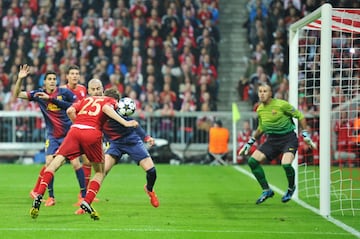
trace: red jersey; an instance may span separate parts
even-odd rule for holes
[[[68,84],[66,84],[65,87],[69,89],[69,90],[73,92],[72,93],[76,95],[78,101],[84,99],[87,95],[87,91],[86,87],[80,84],[77,84],[76,88],[74,89],[70,88]]]
[[[75,119],[74,124],[89,126],[101,130],[103,125],[108,118],[105,113],[103,113],[102,109],[104,105],[109,105],[115,109],[117,108],[117,102],[114,98],[101,96],[92,96],[83,99],[71,105],[76,109],[77,115]]]

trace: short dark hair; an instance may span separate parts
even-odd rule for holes
[[[70,65],[67,69],[66,75],[67,74],[69,74],[70,70],[75,70],[73,69],[78,70],[80,71],[80,70],[79,66],[75,65]]]
[[[57,76],[57,73],[54,71],[47,71],[45,74],[45,78],[46,80],[47,76],[52,74],[56,76]]]
[[[216,120],[215,123],[216,124],[220,127],[222,127],[222,121],[220,120]]]
[[[104,92],[105,97],[106,96],[111,97],[117,100],[118,101],[120,100],[121,96],[121,94],[117,89],[113,88],[108,88],[110,89],[106,89]]]

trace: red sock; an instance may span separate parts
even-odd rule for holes
[[[83,164],[82,168],[83,168],[85,179],[85,188],[88,188],[89,183],[91,175],[91,170],[92,166],[91,165]]]
[[[52,179],[54,175],[53,173],[49,171],[45,171],[43,175],[43,177],[39,186],[38,189],[37,193],[43,195],[44,195],[45,192],[48,186],[48,185]]]
[[[96,196],[100,188],[100,183],[94,180],[92,180],[89,182],[89,186],[87,191],[86,196],[84,199],[84,201],[85,201],[89,204],[91,204],[94,199]]]
[[[46,168],[45,165],[41,168],[41,169],[38,176],[36,183],[33,189],[33,191],[37,193],[40,183],[43,177],[44,172]]]

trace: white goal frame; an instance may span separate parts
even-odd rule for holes
[[[320,117],[319,117],[321,137],[319,148],[320,186],[320,199],[319,203],[320,207],[320,214],[323,216],[330,216],[330,204],[331,166],[331,111],[331,66],[331,48],[332,26],[332,6],[329,4],[325,4],[310,14],[290,26],[289,31],[289,102],[296,107],[298,104],[298,55],[299,30],[306,26],[308,24],[318,19],[321,19],[321,25],[320,29],[321,34],[320,51],[320,82],[321,86],[320,93]],[[298,162],[297,155],[292,165],[295,167],[296,175],[298,175]],[[293,197],[298,198],[298,189]],[[296,176],[296,185],[299,178]]]

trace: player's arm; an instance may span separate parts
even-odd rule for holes
[[[69,108],[77,99],[76,95],[69,90],[67,88],[64,92],[63,96],[64,96],[63,100],[60,100],[56,98],[50,98],[49,101],[55,104],[59,107],[65,110]]]
[[[69,118],[73,123],[76,117],[76,111],[75,107],[71,106],[66,110],[66,112]]]
[[[154,145],[155,143],[155,142],[154,138],[153,138],[145,132],[145,131],[141,126],[140,124],[135,130],[136,134],[146,143],[150,146]]]
[[[127,121],[118,114],[116,112],[112,107],[106,104],[102,108],[102,110],[106,115],[115,120],[126,127],[137,127],[139,125],[137,121],[133,120],[129,121]]]
[[[69,98],[65,97],[65,100],[58,100],[60,99],[50,97],[49,95],[44,92],[38,92],[34,95],[37,97],[46,101],[48,101],[56,105],[60,108],[64,110],[68,109],[72,104],[73,102],[73,100],[68,101],[67,99]],[[69,99],[71,99],[70,97]]]
[[[18,75],[13,92],[13,96],[18,98],[27,99],[28,99],[28,95],[26,91],[21,91],[21,87],[23,80],[30,72],[30,65],[29,67],[26,63],[25,65],[21,65],[19,70]]]
[[[300,126],[302,129],[302,135],[306,144],[308,144],[310,147],[314,149],[317,148],[316,144],[313,142],[308,131],[307,130],[308,126],[307,125],[306,119],[303,113],[297,109],[293,108],[292,107],[293,117],[294,117],[298,119]]]
[[[259,116],[259,125],[258,127],[253,134],[253,135],[244,146],[240,149],[239,154],[240,155],[247,155],[250,151],[251,146],[255,143],[258,138],[260,138],[263,133],[264,133],[261,127],[261,120]]]

